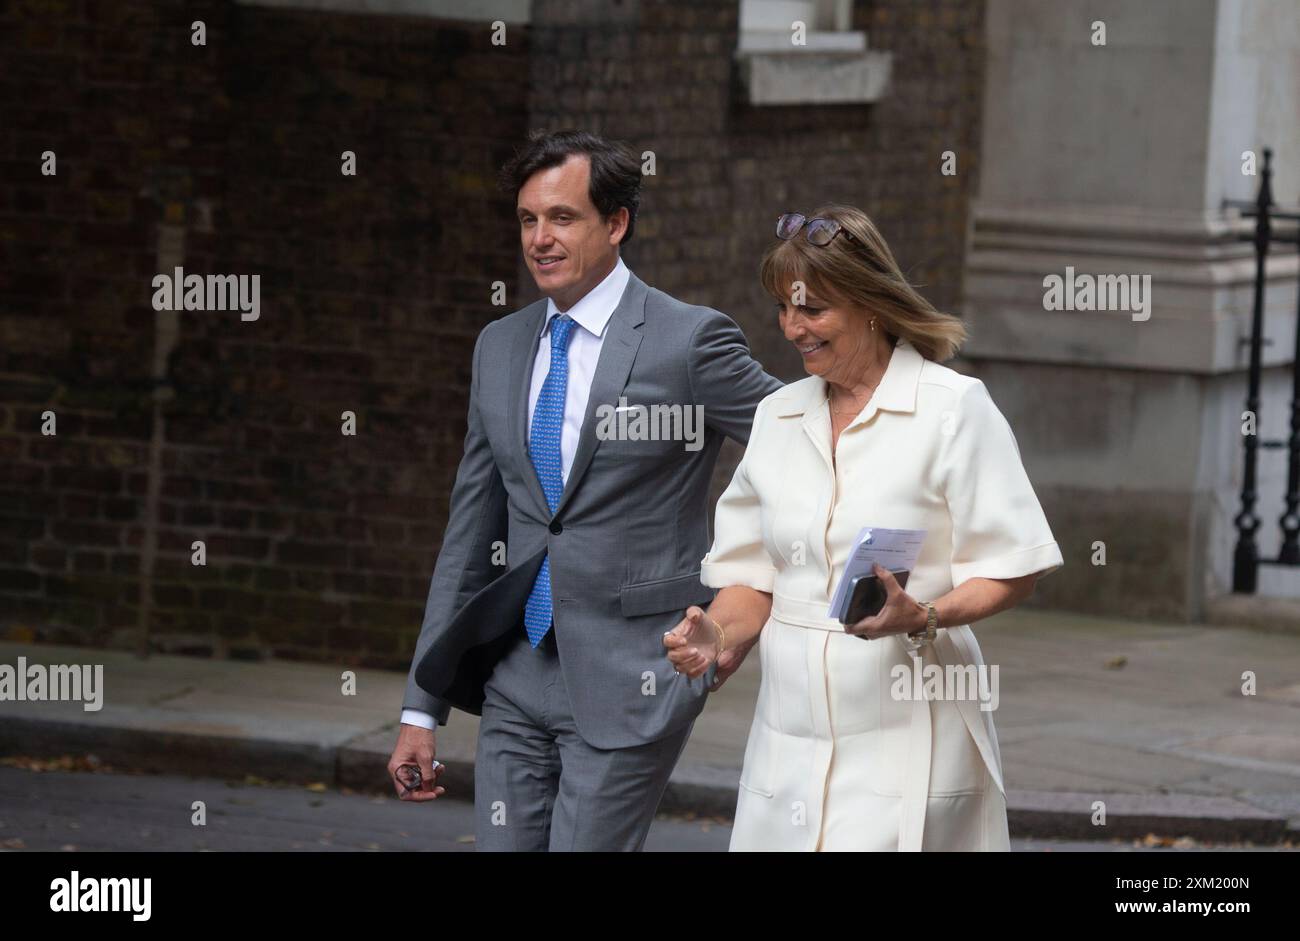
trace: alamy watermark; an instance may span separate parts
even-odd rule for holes
[[[597,425],[596,434],[598,440],[639,441],[684,441],[686,451],[698,451],[702,448],[704,429],[704,405],[685,405],[677,404],[629,405],[626,397],[620,397],[617,406],[602,404],[596,408]]]
[[[1134,322],[1150,320],[1151,306],[1151,275],[1105,275],[1076,274],[1073,266],[1066,266],[1064,277],[1057,274],[1046,275],[1042,282],[1045,289],[1043,304],[1045,310],[1130,311]]]
[[[28,664],[25,657],[19,656],[17,666],[0,663],[0,701],[81,701],[85,712],[98,712],[103,706],[103,664],[55,664],[48,666],[41,664]]]
[[[102,877],[81,877],[79,871],[73,870],[68,878],[57,878],[51,881],[50,910],[56,912],[130,912],[134,921],[148,921],[151,916],[151,877],[116,878]]]
[[[181,267],[176,267],[173,274],[159,274],[152,279],[151,286],[155,289],[152,300],[153,310],[191,310],[214,311],[239,310],[243,321],[257,321],[260,316],[260,275],[186,275]]]
[[[988,712],[996,710],[1000,699],[999,686],[999,666],[983,664],[924,664],[918,656],[910,655],[912,665],[896,664],[890,668],[891,683],[890,694],[895,701],[941,700],[950,701],[974,700],[979,702],[979,709]]]

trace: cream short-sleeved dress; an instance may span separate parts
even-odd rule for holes
[[[980,381],[925,359],[901,338],[870,402],[841,434],[834,464],[826,381],[813,375],[779,390],[760,402],[746,453],[717,507],[714,542],[701,567],[707,586],[745,585],[773,594],[772,612],[760,635],[761,686],[743,763],[731,850],[1008,850],[1004,783],[987,686],[981,699],[976,687],[930,686],[926,697],[904,695],[898,676],[911,676],[916,666],[898,635],[869,641],[850,635],[826,611],[855,537],[864,526],[927,530],[920,556],[905,590],[919,601],[934,600],[972,577],[1009,578],[1055,570],[1063,560],[1020,459],[1013,433]],[[934,644],[923,648],[922,666],[951,667],[973,678],[984,660],[969,625],[941,628]]]

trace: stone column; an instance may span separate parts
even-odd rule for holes
[[[967,370],[983,379],[1013,425],[1024,459],[1066,557],[1066,567],[1040,584],[1039,597],[1052,604],[1081,610],[1160,618],[1200,619],[1211,599],[1229,592],[1240,474],[1253,271],[1252,248],[1238,237],[1252,228],[1223,202],[1253,199],[1260,178],[1243,174],[1243,152],[1274,148],[1274,198],[1294,206],[1300,189],[1300,140],[1296,120],[1300,81],[1300,25],[1285,0],[1163,0],[1094,2],[1085,7],[1020,0],[988,0],[987,77],[979,185],[965,279],[965,310],[973,335],[965,350]],[[1268,269],[1260,437],[1286,438],[1295,325],[1297,266],[1294,247],[1280,247]],[[1110,309],[1049,309],[1047,276],[1058,275],[1068,295],[1071,276],[1135,275],[1137,288],[1149,277],[1149,307],[1143,309],[1108,281]],[[1276,556],[1285,485],[1285,452],[1261,450],[1259,475],[1260,557]]]

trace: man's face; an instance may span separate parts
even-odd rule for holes
[[[628,211],[623,207],[603,221],[589,197],[590,162],[586,155],[572,155],[560,166],[539,171],[527,179],[517,196],[517,209],[524,257],[540,291],[554,300],[560,311],[567,310],[604,279],[616,264],[619,243],[627,227]]]

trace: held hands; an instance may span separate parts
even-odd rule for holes
[[[720,634],[716,624],[710,616],[696,605],[687,608],[685,618],[671,631],[663,634],[663,644],[668,651],[667,655],[676,671],[693,679],[703,675],[709,666],[719,658]]]
[[[873,568],[873,572],[879,579],[886,592],[886,601],[880,612],[845,627],[845,632],[868,640],[875,639],[893,634],[912,633],[925,629],[927,612],[925,607],[905,592],[891,572],[877,563]]]

